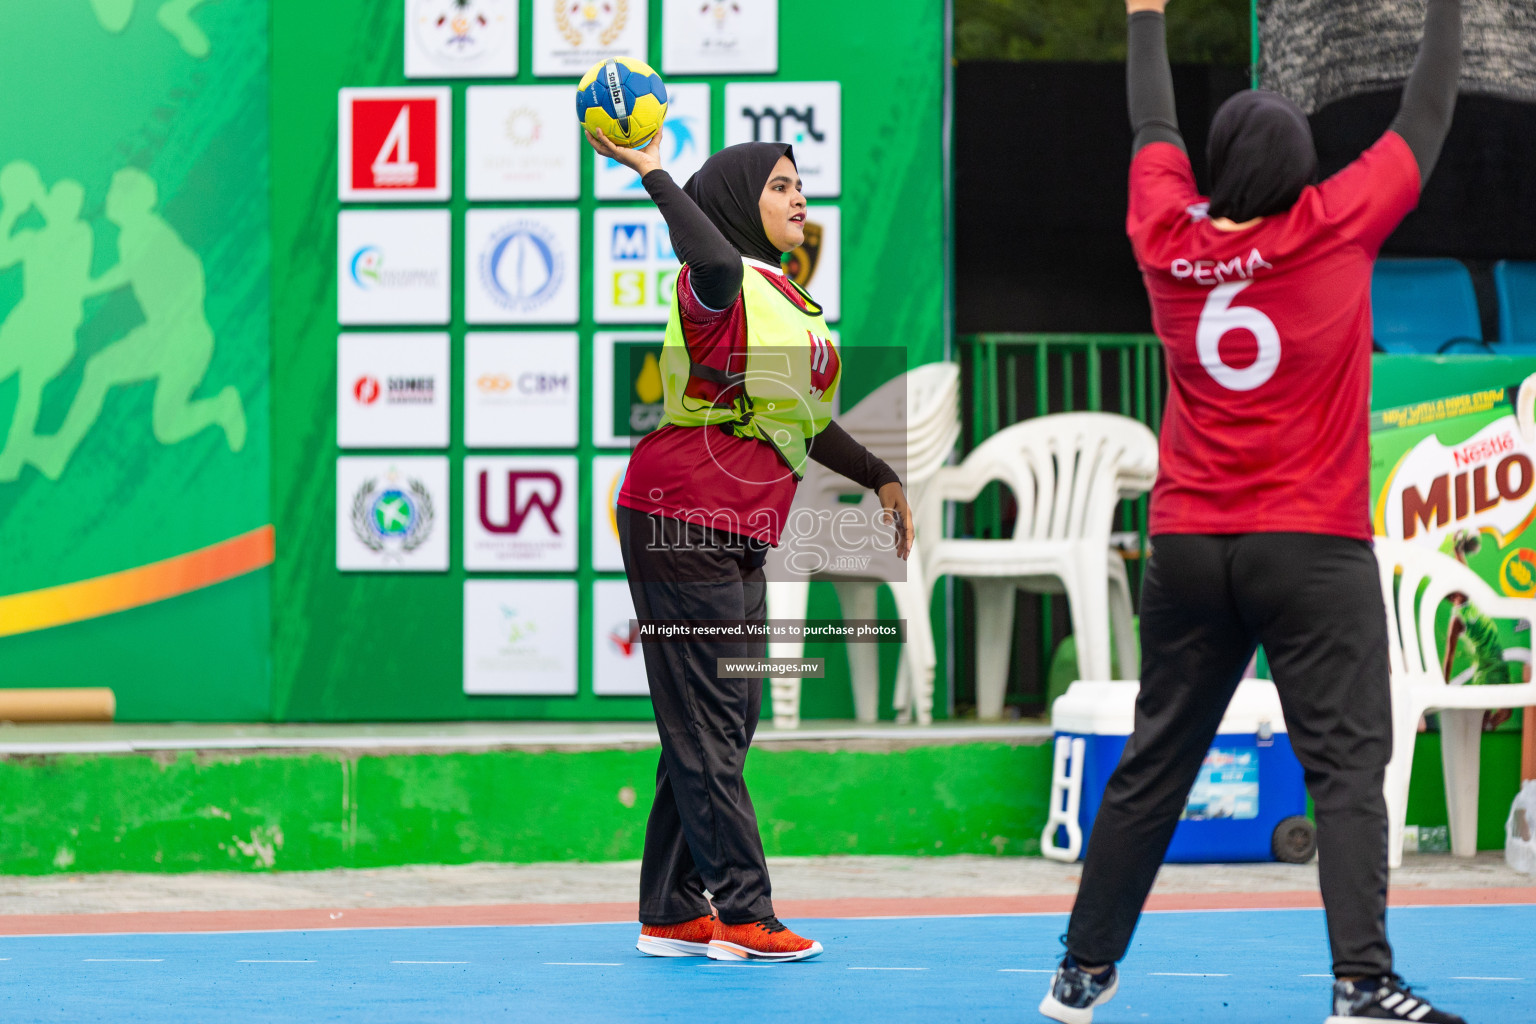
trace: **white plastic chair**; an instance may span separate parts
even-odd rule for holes
[[[1531,600],[1501,596],[1462,562],[1423,545],[1377,536],[1375,545],[1387,618],[1394,745],[1384,787],[1389,819],[1389,865],[1401,866],[1413,753],[1420,718],[1429,711],[1439,712],[1445,787],[1453,854],[1462,857],[1475,857],[1483,711],[1536,705],[1536,683],[1450,686],[1444,676],[1436,627],[1436,610],[1453,594],[1462,594],[1481,612],[1496,619],[1536,619],[1536,605]]]
[[[907,621],[907,635],[901,658],[895,703],[900,721],[912,718],[924,725],[931,723],[936,652],[929,615],[930,589],[923,579],[921,554],[916,547],[904,563],[887,546],[870,550],[870,563],[861,567],[828,567],[796,579],[785,559],[787,543],[770,554],[767,600],[769,618],[805,619],[812,579],[833,582],[845,619],[874,619],[879,586],[890,586],[899,616]],[[929,479],[949,457],[959,436],[959,368],[954,363],[934,363],[916,368],[880,386],[837,421],[900,475],[914,510]],[[866,522],[874,522],[880,506],[877,496],[812,461],[799,487],[788,525],[808,524],[807,515],[855,512]],[[860,722],[876,722],[878,715],[878,644],[857,643],[846,645],[856,716]],[[770,680],[775,727],[798,728],[802,681],[796,677]],[[770,657],[801,657],[804,645],[798,642],[770,643]],[[815,535],[801,535],[796,541],[815,542]],[[843,496],[858,496],[857,504],[843,501]],[[833,552],[838,545],[826,542],[822,547]]]
[[[940,468],[926,488],[917,517],[924,557],[923,574],[930,587],[945,574],[971,580],[975,591],[977,718],[997,718],[1002,714],[1016,590],[1067,595],[1078,654],[1080,679],[1116,679],[1110,660],[1111,619],[1120,676],[1137,676],[1130,589],[1123,559],[1108,542],[1117,501],[1147,492],[1156,476],[1158,441],[1149,428],[1133,419],[1108,413],[1069,413],[1040,417],[1007,427],[982,443],[958,466]],[[1013,537],[1006,539],[955,539],[941,536],[944,502],[969,502],[992,481],[1000,481],[1011,489],[1019,508]]]

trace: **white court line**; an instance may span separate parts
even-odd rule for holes
[[[1052,974],[1056,973],[1054,969],[999,969],[999,973],[1025,973]]]
[[[1149,972],[1150,976],[1196,977],[1205,978],[1215,977],[1222,978],[1232,976],[1229,974],[1206,973],[1170,972]]]
[[[622,966],[622,964],[617,962],[546,962],[542,965],[549,966]]]
[[[163,958],[86,958],[81,962],[116,962],[139,963],[153,963],[164,962]]]
[[[407,964],[430,965],[446,965],[467,964],[470,962],[464,961],[426,961],[404,960],[391,960],[390,964]]]
[[[848,970],[890,971],[925,971],[929,969],[925,967],[869,967],[849,966]]]
[[[1454,976],[1449,980],[1468,980],[1491,981],[1522,981],[1526,979],[1515,977],[1489,976]]]
[[[236,962],[241,963],[315,963],[318,961],[312,960],[292,960],[270,959],[243,959]]]

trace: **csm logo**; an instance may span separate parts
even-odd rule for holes
[[[534,221],[519,221],[504,227],[493,236],[480,261],[481,280],[493,301],[504,308],[520,311],[530,311],[544,305],[557,293],[563,280],[565,260],[555,236],[541,223]]]
[[[554,518],[563,494],[563,485],[559,475],[548,471],[513,471],[507,471],[507,506],[504,522],[494,522],[489,514],[488,503],[489,471],[479,472],[477,491],[479,495],[478,513],[481,526],[492,534],[519,534],[527,518],[535,512],[542,516],[551,533],[557,535],[561,532]]]
[[[813,104],[800,108],[788,106],[781,108],[769,106],[757,108],[743,106],[740,111],[742,116],[751,120],[753,141],[792,142],[809,140],[823,142],[827,136],[816,127],[816,108]],[[785,129],[786,122],[791,124],[790,134],[786,137]],[[794,128],[793,124],[799,124],[799,129]]]
[[[670,241],[670,234],[665,224],[637,223],[619,223],[614,225],[611,242],[611,254],[614,261],[676,260],[675,252]],[[653,254],[649,244],[653,240],[655,248]]]

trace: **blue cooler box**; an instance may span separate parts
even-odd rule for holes
[[[1306,862],[1315,850],[1315,832],[1307,818],[1303,770],[1292,750],[1275,687],[1269,680],[1248,679],[1240,683],[1190,794],[1183,817],[1175,831],[1165,860],[1172,862],[1285,861]],[[1132,729],[1139,683],[1131,682],[1076,682],[1053,704],[1052,719],[1057,751],[1051,802],[1053,820],[1043,838],[1044,854],[1057,860],[1076,860],[1086,846],[1108,779],[1118,763]],[[1076,790],[1080,841],[1074,842],[1067,828],[1072,790]],[[1077,739],[1081,739],[1080,757],[1073,757]]]

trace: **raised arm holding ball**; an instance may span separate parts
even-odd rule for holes
[[[682,268],[677,277],[661,362],[666,416],[633,452],[618,499],[617,521],[626,573],[639,620],[762,622],[767,612],[763,560],[778,539],[807,457],[877,492],[905,559],[912,544],[912,518],[897,475],[829,418],[842,364],[819,306],[784,273],[781,256],[803,242],[806,206],[790,146],[756,141],[718,151],[681,189],[660,166],[662,129],[638,150],[588,130],[592,149],[634,170],[665,219]],[[774,917],[767,866],[742,768],[763,706],[762,679],[720,677],[718,660],[763,658],[767,647],[761,639],[691,639],[641,644],[663,751],[642,859],[639,950],[656,956],[706,955],[717,960],[798,960],[818,955],[823,947],[792,932]],[[710,916],[707,889],[720,919]]]

